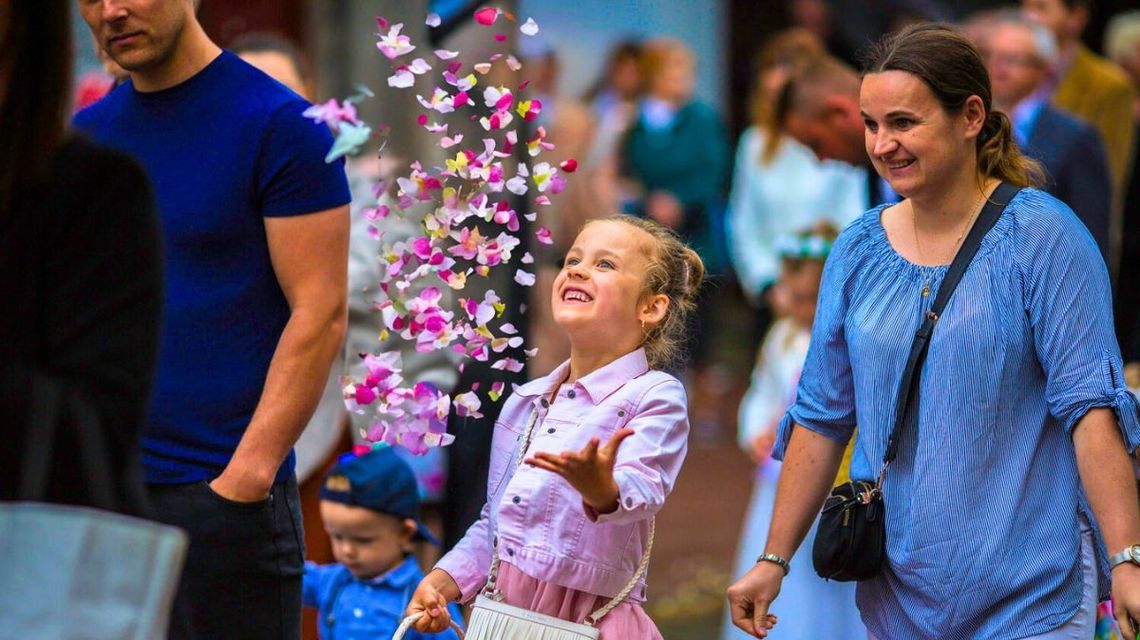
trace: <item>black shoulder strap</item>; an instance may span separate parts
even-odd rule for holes
[[[918,396],[919,381],[933,330],[945,307],[980,246],[983,238],[995,224],[1007,205],[1020,190],[1017,186],[1002,182],[991,194],[947,271],[930,310],[926,312],[913,341],[899,389],[894,427],[889,438],[883,464],[884,469],[894,458],[897,452],[896,435],[904,423],[908,411]]]

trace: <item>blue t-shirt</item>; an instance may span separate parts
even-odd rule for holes
[[[884,477],[887,560],[880,575],[857,584],[856,600],[868,629],[877,637],[916,640],[998,640],[1036,636],[1064,625],[1078,610],[1083,589],[1080,518],[1096,524],[1080,481],[1071,431],[1092,407],[1113,408],[1129,452],[1140,446],[1140,418],[1136,399],[1126,388],[1113,327],[1108,273],[1090,234],[1067,206],[1045,193],[1028,187],[1015,196],[983,241],[934,329],[921,378],[918,408],[897,432],[898,453]],[[922,296],[924,282],[937,292],[948,266],[922,267],[896,253],[881,223],[882,205],[856,219],[837,239],[825,267],[809,350],[793,407],[781,423],[773,457],[782,460],[794,423],[846,444],[858,423],[850,476],[871,480],[878,474],[894,423],[896,396],[915,331],[937,295]],[[1107,568],[1102,541],[1096,528],[1101,597],[1107,597]]]
[[[350,197],[342,163],[327,164],[322,160],[333,142],[327,127],[302,118],[308,102],[230,52],[223,52],[200,72],[179,85],[156,92],[138,92],[129,81],[74,117],[74,125],[97,141],[122,149],[142,162],[154,186],[160,210],[165,252],[165,302],[158,368],[142,447],[147,482],[186,483],[215,478],[229,461],[258,404],[270,361],[291,311],[272,269],[263,218],[313,213],[348,204]],[[277,474],[280,480],[293,472],[292,454]]]
[[[424,576],[413,556],[407,556],[403,562],[383,575],[371,580],[358,580],[341,564],[320,565],[306,562],[303,584],[303,605],[318,609],[319,632],[322,640],[384,639],[393,637],[416,588]],[[453,629],[436,634],[421,634],[410,628],[404,636],[404,640],[454,640],[458,637]],[[463,625],[460,607],[454,602],[447,606],[454,622]]]

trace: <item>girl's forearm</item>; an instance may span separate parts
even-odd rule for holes
[[[454,602],[459,600],[462,596],[461,591],[456,581],[444,570],[436,568],[429,572],[425,579],[428,583],[440,593],[449,602]]]
[[[765,550],[789,561],[806,536],[833,484],[845,448],[842,444],[795,424],[780,473],[772,519]]]

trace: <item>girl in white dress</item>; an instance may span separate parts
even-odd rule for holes
[[[778,423],[794,400],[798,379],[807,353],[823,266],[837,231],[832,225],[821,223],[811,230],[785,239],[777,244],[781,263],[780,277],[771,294],[778,320],[773,325],[759,350],[750,386],[741,403],[739,411],[739,444],[757,463],[753,493],[744,524],[736,562],[734,578],[742,575],[754,566],[757,556],[764,552],[781,463],[770,457]],[[817,576],[810,563],[810,554],[804,553],[783,582],[778,606],[773,612],[780,619],[773,636],[776,640],[822,639],[832,640],[863,639],[867,636],[856,607],[854,583],[828,582]],[[732,625],[726,613],[721,640],[744,640],[751,637]],[[809,549],[814,540],[814,526],[803,547]]]

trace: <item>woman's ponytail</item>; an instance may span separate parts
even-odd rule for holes
[[[1025,156],[1013,138],[1012,123],[1006,114],[1000,111],[993,110],[987,112],[985,121],[977,139],[977,159],[979,172],[983,175],[994,177],[1019,187],[1038,186],[1044,183],[1044,173],[1039,163]]]

